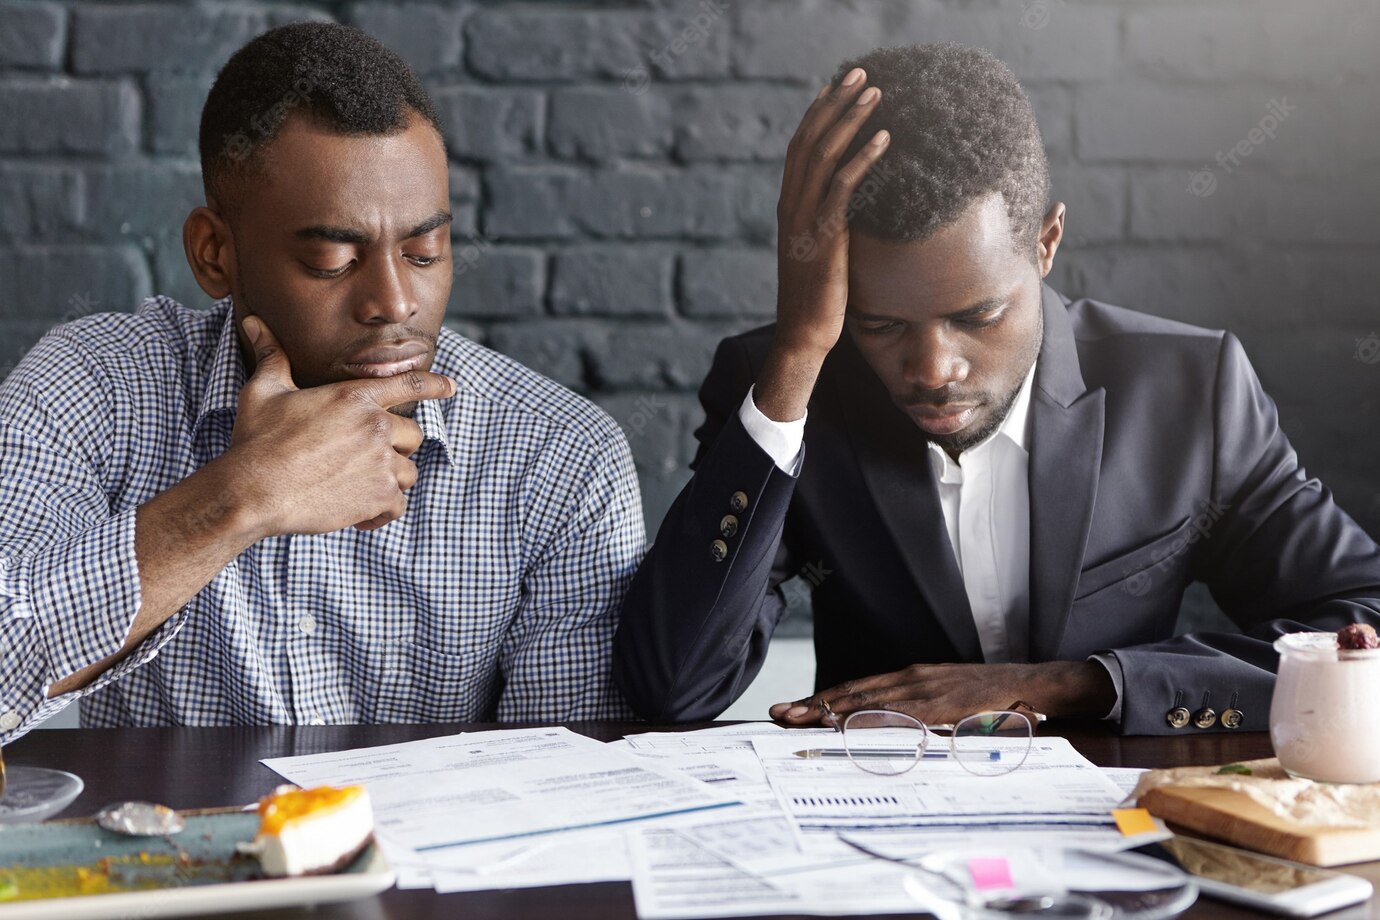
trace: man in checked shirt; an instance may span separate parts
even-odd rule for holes
[[[206,200],[184,222],[184,248],[199,285],[217,304],[195,311],[159,296],[135,313],[92,316],[52,330],[0,386],[0,642],[8,651],[0,675],[0,740],[9,741],[80,697],[83,724],[95,726],[609,718],[628,714],[608,674],[616,611],[645,543],[639,493],[626,440],[606,413],[536,373],[441,327],[452,283],[447,157],[435,108],[405,63],[361,31],[335,24],[305,23],[272,30],[242,48],[222,69],[202,111],[200,142]]]

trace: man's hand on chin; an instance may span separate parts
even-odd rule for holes
[[[774,704],[769,710],[772,718],[792,726],[833,725],[819,701],[823,700],[840,721],[855,710],[879,709],[904,713],[930,724],[953,723],[966,716],[982,711],[1006,709],[1019,700],[1050,716],[1099,719],[1109,713],[1115,701],[1115,688],[1104,666],[1093,661],[1058,661],[1039,663],[984,664],[917,664],[898,671],[850,681],[795,702]]]

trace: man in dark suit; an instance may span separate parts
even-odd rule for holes
[[[1301,467],[1236,337],[1085,300],[1070,303],[1044,283],[1062,238],[1066,208],[1048,201],[1048,167],[1030,106],[1010,70],[983,51],[940,44],[876,51],[843,68],[811,105],[788,149],[778,214],[780,262],[777,323],[722,342],[700,395],[706,414],[691,480],[670,511],[628,594],[615,646],[615,677],[632,706],[650,720],[713,718],[735,700],[757,673],[786,602],[780,584],[808,567],[812,578],[818,693],[770,708],[772,717],[798,726],[863,709],[889,708],[937,723],[1023,701],[1050,715],[1116,719],[1126,733],[1266,728],[1276,660],[1270,641],[1284,632],[1380,622],[1380,548]],[[1172,635],[1183,592],[1192,581],[1203,581],[1245,634]]]

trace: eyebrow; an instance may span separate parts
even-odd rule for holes
[[[371,241],[369,235],[358,229],[325,225],[312,225],[295,230],[293,236],[302,240],[320,240],[329,242],[364,245]],[[452,214],[446,210],[438,210],[406,233],[402,238],[404,240],[416,238],[452,222]]]
[[[990,311],[1007,303],[1009,298],[999,296],[984,299],[958,311],[943,315],[940,319],[964,319]],[[856,319],[867,320],[892,320],[897,318],[881,314],[877,314],[851,308],[847,312]]]

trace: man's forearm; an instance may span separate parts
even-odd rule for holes
[[[1106,667],[1094,661],[1070,661],[1066,662],[1048,662],[1037,666],[1037,679],[1032,682],[1031,694],[1037,698],[1027,701],[1050,715],[1072,718],[1103,718],[1117,701],[1116,687]]]
[[[233,480],[229,466],[222,457],[140,506],[136,511],[135,548],[140,584],[141,605],[120,651],[53,683],[47,691],[50,698],[81,689],[130,653],[144,639],[178,611],[242,551],[262,537],[256,518]]]
[[[761,373],[754,386],[754,402],[760,412],[774,422],[792,422],[804,417],[825,356],[785,347],[778,343],[770,351]]]

